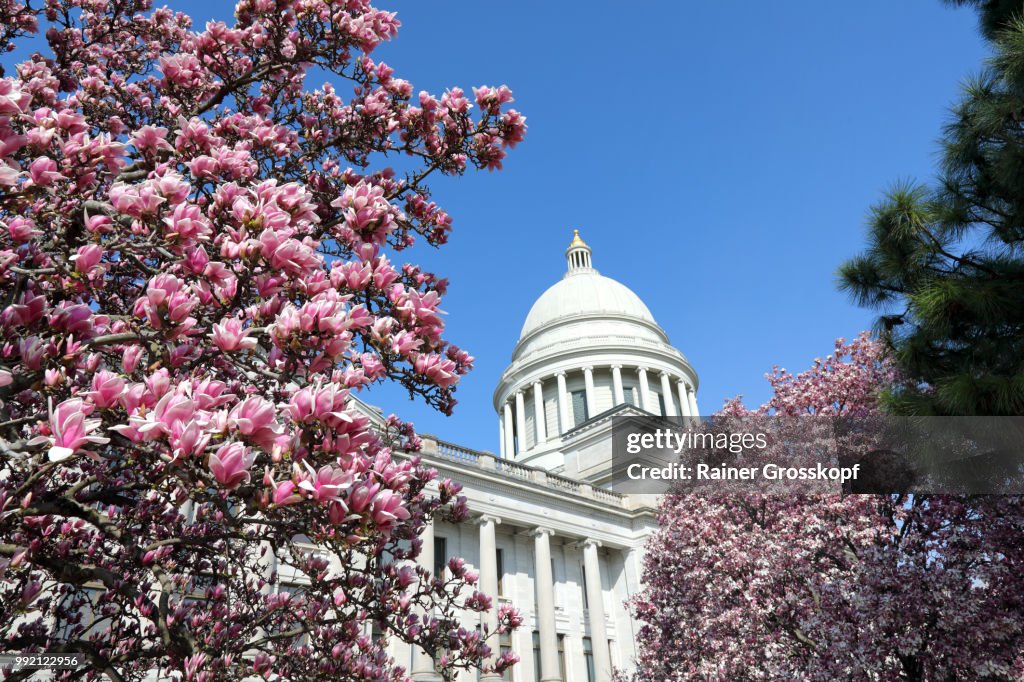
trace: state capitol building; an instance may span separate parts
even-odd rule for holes
[[[520,654],[521,662],[502,676],[463,672],[458,682],[507,679],[516,682],[610,682],[612,669],[633,670],[638,626],[623,604],[639,590],[645,540],[658,527],[651,496],[626,495],[606,489],[611,475],[611,417],[627,412],[686,417],[697,414],[697,374],[684,355],[675,349],[642,300],[626,286],[599,273],[593,266],[591,249],[576,232],[566,252],[567,272],[540,296],[529,311],[510,362],[493,393],[493,403],[500,425],[500,453],[477,451],[431,436],[423,436],[422,459],[442,476],[460,482],[476,522],[428,526],[420,562],[438,574],[451,556],[460,556],[480,572],[480,590],[519,607],[525,623],[499,644]],[[440,682],[430,657],[406,644],[393,643],[395,660],[409,668],[416,682]]]

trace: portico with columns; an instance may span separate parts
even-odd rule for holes
[[[479,587],[485,593],[496,595],[499,603],[509,602],[521,610],[525,622],[509,639],[489,641],[496,656],[507,646],[522,658],[504,677],[462,673],[457,682],[511,680],[515,682],[611,682],[612,669],[630,669],[635,650],[635,625],[624,603],[640,589],[642,550],[647,537],[657,528],[653,508],[638,499],[549,473],[542,469],[505,461],[492,453],[471,450],[425,435],[421,457],[443,477],[461,482],[470,508],[476,512],[472,523],[452,524],[441,522],[429,525],[423,533],[423,550],[417,560],[430,571],[453,557],[461,557],[480,574]],[[440,682],[429,654],[395,641],[392,649],[397,660],[406,664],[416,682]],[[492,616],[465,612],[466,627],[485,625],[493,629]]]

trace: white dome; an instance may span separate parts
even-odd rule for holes
[[[697,375],[685,357],[675,349],[642,300],[626,286],[599,273],[592,265],[592,251],[576,232],[566,252],[568,269],[563,278],[545,291],[530,308],[511,359],[494,392],[494,406],[502,421],[502,455],[548,468],[566,466],[560,446],[563,435],[574,433],[576,428],[623,405],[666,416],[697,415],[696,399]]]
[[[647,357],[652,367],[656,366],[655,356],[667,362],[667,366],[686,365],[685,358],[670,345],[668,337],[655,320],[650,310],[636,293],[618,281],[601,275],[592,265],[592,251],[576,232],[566,252],[568,268],[564,276],[537,299],[527,315],[512,355],[512,362],[506,371],[499,392],[509,387],[505,379],[539,373],[547,375],[563,366],[579,367],[584,355],[596,362],[615,364],[614,357],[640,361],[640,356]]]
[[[520,340],[550,324],[591,315],[605,316],[609,315],[635,318],[651,324],[656,324],[651,312],[639,297],[623,284],[590,270],[589,272],[571,272],[544,292],[533,305],[527,316],[520,335]]]

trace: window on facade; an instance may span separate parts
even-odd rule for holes
[[[101,597],[106,593],[106,588],[86,587],[79,587],[69,594],[62,597],[60,611],[67,612],[70,617],[66,619],[62,617],[57,620],[57,630],[61,639],[84,639],[89,635],[101,633],[108,629],[104,618],[99,614]]]
[[[563,680],[567,680],[566,671],[565,648],[565,634],[558,634],[557,638],[558,648],[559,665],[561,678]]]
[[[579,425],[586,421],[589,417],[588,412],[588,406],[586,400],[586,393],[584,389],[579,391],[573,391],[571,395],[573,422],[574,427]]]
[[[278,594],[288,594],[292,600],[297,600],[302,598],[306,590],[306,586],[298,583],[281,583],[276,587]],[[288,643],[291,648],[309,645],[309,636],[308,632],[304,632],[291,639]],[[300,624],[296,623],[290,623],[283,629],[290,630],[295,629]],[[275,629],[275,634],[281,631]],[[377,637],[379,638],[379,627]],[[375,623],[374,627],[377,627]]]
[[[499,548],[496,551],[496,564],[498,583],[498,596],[505,596],[504,575],[505,574],[504,567],[504,557],[503,550]]]
[[[586,670],[587,682],[595,682],[596,678],[596,672],[593,653],[592,639],[589,637],[583,637],[583,650],[585,666]]]
[[[446,538],[434,536],[434,561],[433,572],[434,576],[441,580],[445,580],[446,576],[446,568],[448,559]]]
[[[624,396],[627,403],[635,407],[639,407],[638,395],[638,391],[636,386],[626,387]]]
[[[477,667],[475,670],[475,678],[476,682],[481,682],[482,674],[481,670]],[[475,627],[478,638],[482,636],[481,628],[480,624]]]
[[[659,414],[663,416],[667,415],[665,400],[665,397],[660,393],[656,395],[658,395],[659,409]]]
[[[535,674],[534,679],[541,680],[541,659],[540,638],[539,631],[533,631],[533,646],[535,666]],[[565,634],[557,634],[557,641],[560,675],[562,680],[567,680],[566,674],[565,655]]]
[[[525,432],[522,441],[525,448],[531,447],[537,445],[537,433],[534,415],[534,411],[531,409],[527,411],[524,427]],[[525,435],[529,433],[529,437]]]
[[[503,633],[499,635],[499,654],[504,654],[512,651],[511,633]],[[502,674],[502,680],[512,681],[512,668],[507,668]]]
[[[539,632],[535,630],[532,634],[533,654],[535,666],[535,671],[534,680],[540,680],[541,678],[540,639]]]
[[[582,585],[583,605],[585,609],[589,608],[588,598],[588,594],[585,568],[581,566]]]
[[[383,635],[383,631],[378,621],[375,620],[371,622],[370,634],[371,640],[375,643],[379,642]]]

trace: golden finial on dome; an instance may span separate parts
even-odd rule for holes
[[[574,228],[574,235],[572,240],[570,244],[569,243],[569,248],[580,247],[586,247],[587,245],[582,239],[579,234],[579,230]]]

